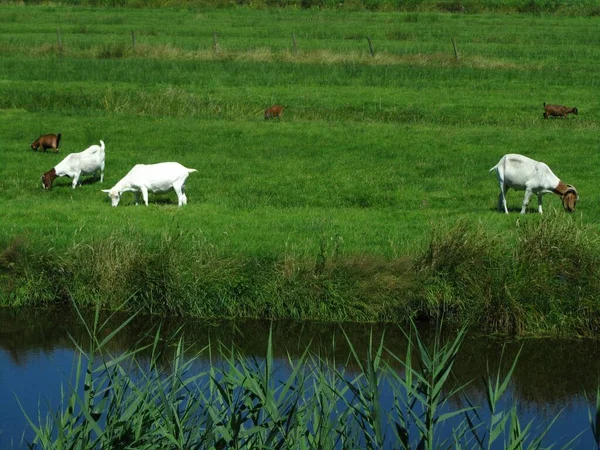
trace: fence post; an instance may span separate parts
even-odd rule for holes
[[[297,49],[295,33],[293,31],[292,33],[292,48],[293,54],[295,54],[297,53]]]
[[[216,53],[218,51],[218,47],[217,36],[216,31],[213,31],[213,49]]]
[[[459,60],[459,54],[457,48],[456,42],[454,37],[451,37],[451,39],[454,51],[455,59],[458,60]]]
[[[135,50],[135,46],[136,42],[135,39],[135,35],[134,30],[131,30],[132,45],[132,49]]]
[[[373,57],[375,56],[374,47],[373,49],[372,41],[370,35],[367,35],[367,38],[371,55]]]

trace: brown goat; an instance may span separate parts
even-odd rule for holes
[[[52,169],[44,173],[41,178],[42,182],[42,187],[45,189],[51,189],[53,182],[58,176],[55,168],[52,168]]]
[[[279,119],[281,119],[283,113],[284,107],[280,105],[273,105],[273,106],[266,108],[264,112],[264,118],[265,120],[277,117]]]
[[[550,116],[566,117],[569,113],[570,114],[578,115],[578,111],[576,107],[571,108],[559,105],[548,104],[544,103],[544,112],[543,116],[545,120]]]
[[[58,153],[58,149],[61,138],[60,132],[58,135],[53,134],[49,134],[43,135],[39,137],[31,144],[31,148],[37,151],[41,147],[44,152],[49,148],[53,149],[54,153]]]

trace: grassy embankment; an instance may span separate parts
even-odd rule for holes
[[[247,316],[350,320],[397,320],[445,315],[458,321],[476,321],[495,331],[597,334],[600,321],[600,280],[597,189],[598,72],[598,18],[585,16],[483,15],[359,13],[286,10],[161,10],[5,5],[0,12],[0,110],[2,214],[0,218],[2,305],[68,304],[71,297],[84,306],[98,299],[111,308],[132,297],[130,306],[158,313],[209,316]],[[523,153],[548,163],[561,178],[577,187],[582,198],[574,215],[563,214],[558,198],[545,196],[546,217],[495,214],[498,185],[488,170],[507,152]],[[199,171],[188,178],[188,207],[177,209],[173,195],[152,195],[150,207],[134,207],[130,195],[114,210],[99,189],[113,186],[134,164],[176,160]],[[69,180],[58,180],[50,192],[40,189],[39,176],[71,152],[79,151],[101,139],[108,145],[105,183],[89,182],[72,192]],[[59,155],[32,152],[28,147],[37,134],[63,133]],[[581,115],[564,120],[542,120],[543,101],[578,106]],[[287,106],[282,122],[263,122],[261,110],[274,102]],[[523,197],[511,192],[508,203],[515,212]],[[455,36],[461,59],[455,60],[450,39]],[[372,36],[376,57],[370,57],[366,35]],[[296,36],[298,52],[291,52],[291,32]],[[217,32],[218,51],[212,51],[213,29]]]

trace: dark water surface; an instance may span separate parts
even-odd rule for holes
[[[465,390],[476,405],[484,405],[485,399],[482,378],[487,372],[487,365],[495,375],[504,348],[504,366],[509,367],[521,346],[522,350],[509,394],[519,406],[523,424],[534,418],[536,424],[543,424],[560,414],[545,442],[564,444],[583,431],[573,448],[593,448],[594,441],[588,422],[588,408],[593,406],[600,373],[600,344],[591,340],[539,339],[508,342],[470,334],[463,345],[454,372],[460,385],[472,381]],[[60,403],[61,384],[66,387],[71,379],[76,351],[72,339],[85,346],[86,334],[80,320],[70,312],[61,311],[0,309],[0,444],[0,448],[20,448],[23,434],[30,440],[31,434],[19,403],[28,414],[37,420],[37,411],[47,412],[48,405],[56,406]],[[349,353],[340,324],[249,321],[198,322],[177,320],[161,322],[164,337],[171,335],[183,324],[185,341],[199,351],[210,343],[216,346],[217,342],[235,345],[244,355],[262,357],[266,354],[269,331],[272,326],[274,353],[278,364],[286,367],[288,355],[299,356],[309,344],[322,355],[335,358],[339,363],[347,360]],[[344,324],[343,329],[350,337],[359,355],[365,355],[371,332],[376,342],[385,332],[385,347],[400,357],[406,353],[406,338],[398,326]],[[129,348],[144,335],[154,334],[159,319],[138,317],[110,342],[109,350],[116,353]],[[424,326],[421,331],[427,340],[434,331]],[[585,392],[591,398],[586,401]]]

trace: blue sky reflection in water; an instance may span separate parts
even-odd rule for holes
[[[61,383],[68,387],[71,370],[74,365],[74,348],[58,348],[39,350],[33,349],[23,352],[18,350],[12,351],[0,347],[0,428],[2,432],[0,436],[0,449],[11,448],[11,442],[15,444],[14,449],[19,447],[24,430],[30,441],[33,436],[18,402],[30,417],[36,418],[39,410],[44,416],[48,410],[48,404],[55,406],[60,405]]]
[[[25,447],[19,445],[24,429],[29,440],[32,436],[16,398],[20,400],[29,416],[37,419],[38,408],[45,415],[48,403],[55,407],[59,406],[61,385],[68,387],[77,355],[67,333],[81,337],[82,331],[75,318],[68,318],[64,315],[48,317],[41,313],[33,317],[0,311],[0,393],[0,449]],[[593,448],[593,438],[588,423],[588,406],[593,405],[584,398],[584,391],[594,396],[600,372],[598,346],[592,341],[539,339],[507,344],[503,362],[509,365],[521,344],[523,349],[510,389],[505,398],[518,403],[522,428],[534,418],[534,428],[549,423],[555,415],[562,411],[544,443],[546,447],[555,441],[560,446],[579,433],[584,432],[572,448]],[[320,353],[329,357],[335,356],[337,362],[342,365],[349,355],[339,326],[328,324],[308,324],[276,322],[273,326],[275,360],[279,377],[285,378],[289,371],[286,351],[296,358],[310,341]],[[185,329],[186,343],[194,342],[194,349],[199,350],[209,342],[234,342],[243,354],[261,361],[266,352],[269,324],[264,322],[247,321],[243,322],[199,323],[191,324]],[[486,403],[482,379],[489,359],[491,374],[496,372],[503,346],[503,342],[475,337],[467,337],[455,366],[456,382],[462,384],[471,381],[464,391],[477,406]],[[118,352],[135,342],[148,330],[150,320],[141,320],[131,323],[114,342],[111,352]],[[371,327],[348,324],[343,327],[351,338],[359,355],[365,355]],[[387,326],[385,333],[386,347],[400,357],[406,352],[405,338],[396,326]],[[389,410],[394,400],[384,382],[381,399],[384,410]],[[374,341],[378,342],[382,327],[373,327]],[[448,405],[452,408],[459,407],[458,396]],[[356,367],[350,364],[345,369],[351,375]],[[330,349],[334,335],[336,342],[335,353]],[[206,358],[198,361],[205,370]],[[450,431],[452,423],[443,428]]]

